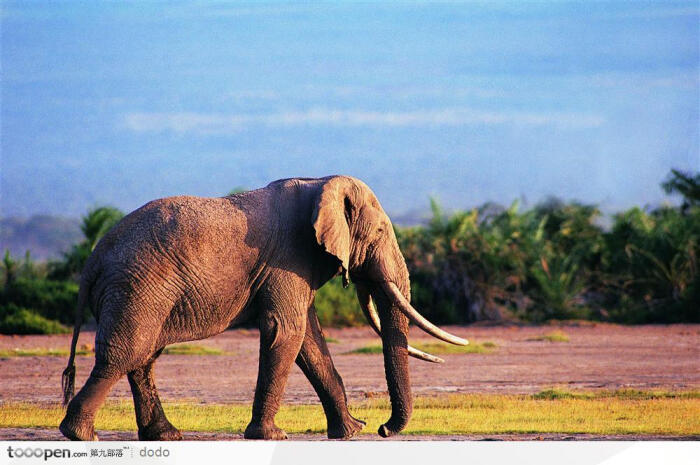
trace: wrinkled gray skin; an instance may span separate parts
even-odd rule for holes
[[[274,423],[291,366],[296,361],[318,394],[328,420],[328,438],[349,438],[365,424],[350,415],[343,383],[333,364],[312,303],[316,290],[338,273],[366,287],[377,304],[381,324],[385,369],[392,408],[391,418],[379,429],[383,437],[400,432],[406,425],[413,409],[407,358],[408,321],[382,290],[381,282],[391,281],[410,300],[409,276],[389,219],[371,190],[359,180],[339,175],[320,179],[288,179],[274,182],[264,188],[223,198],[172,197],[153,201],[128,215],[101,240],[85,266],[80,287],[79,308],[89,304],[98,322],[95,344],[96,362],[87,382],[69,404],[59,430],[69,439],[94,440],[94,417],[114,383],[126,373],[133,393],[140,440],[181,440],[181,434],[167,419],[160,404],[153,376],[154,363],[166,345],[205,338],[223,332],[229,326],[257,318],[261,332],[259,370],[251,421],[245,432],[245,438],[283,439],[287,436]],[[66,400],[71,398],[74,375],[73,354],[80,324],[77,320],[69,366],[64,375]]]

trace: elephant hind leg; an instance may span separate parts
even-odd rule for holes
[[[67,408],[66,414],[59,427],[62,434],[69,439],[73,440],[94,441],[99,439],[94,429],[94,422],[96,413],[103,403],[108,393],[112,387],[121,376],[113,374],[107,374],[96,365],[87,381],[78,393],[70,402]]]
[[[103,307],[99,313],[100,319],[95,342],[95,365],[86,383],[68,405],[65,417],[58,428],[67,437],[74,440],[97,440],[94,428],[95,415],[104,402],[113,385],[124,375],[146,363],[151,357],[150,351],[146,346],[148,338],[142,336],[146,330],[137,326],[135,321],[129,319],[129,312],[134,308],[121,301],[114,300],[107,308]],[[138,345],[135,341],[142,341]]]
[[[366,423],[353,417],[348,410],[345,389],[341,378],[335,368],[321,329],[315,309],[312,304],[308,311],[308,315],[305,338],[298,356],[296,362],[312,385],[319,397],[326,415],[328,427],[327,431],[329,439],[348,439],[361,430]]]
[[[145,365],[128,373],[127,375],[132,391],[138,428],[138,436],[140,440],[181,440],[183,435],[167,419],[160,403],[154,379],[154,364],[161,351],[158,351]]]

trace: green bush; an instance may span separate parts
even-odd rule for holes
[[[0,307],[0,334],[62,334],[69,333],[70,329],[56,321],[50,320],[30,310],[12,305]]]
[[[350,284],[347,289],[343,288],[341,278],[337,277],[328,282],[317,292],[314,304],[321,324],[325,326],[332,326],[336,327],[349,326],[360,326],[366,324],[366,320],[359,306],[355,290],[354,285]]]
[[[399,242],[407,261],[412,280],[412,295],[417,307],[433,320],[440,323],[460,323],[502,318],[507,313],[527,320],[540,321],[555,318],[561,319],[580,318],[588,314],[585,302],[587,271],[599,262],[601,228],[594,224],[599,212],[593,207],[550,200],[533,209],[520,213],[517,201],[507,209],[488,204],[479,209],[445,215],[436,203],[432,202],[433,218],[426,227],[402,228],[397,229]]]
[[[409,228],[397,228],[397,236],[411,275],[413,300],[416,307],[437,323],[467,323],[480,320],[513,317],[528,321],[539,322],[555,319],[599,319],[625,323],[700,322],[700,275],[698,268],[700,237],[700,207],[697,198],[699,176],[684,175],[681,180],[674,170],[672,181],[684,189],[676,189],[687,196],[680,207],[663,207],[651,210],[634,208],[616,215],[609,230],[599,224],[600,213],[595,206],[549,199],[529,210],[521,211],[517,202],[506,209],[489,203],[479,208],[446,215],[435,201],[431,201],[433,216],[428,225]]]
[[[18,278],[13,281],[0,292],[0,306],[12,304],[18,307],[29,309],[35,313],[51,320],[55,320],[72,326],[75,320],[75,313],[77,305],[77,300],[79,285],[71,281],[57,281],[45,279],[38,279]],[[87,318],[90,311],[86,311]]]
[[[700,206],[687,206],[685,212],[674,208],[664,207],[648,213],[638,208],[631,209],[616,216],[611,232],[605,236],[609,253],[605,270],[607,277],[605,294],[613,319],[626,323],[651,323],[700,322],[700,275],[697,264],[700,241]]]

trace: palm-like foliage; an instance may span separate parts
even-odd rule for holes
[[[662,187],[668,194],[677,193],[683,196],[684,200],[681,208],[684,213],[691,207],[700,206],[700,173],[692,174],[683,172],[679,170],[672,169],[666,181],[662,183]]]
[[[397,235],[411,273],[414,300],[431,318],[441,322],[467,322],[510,315],[532,321],[594,317],[625,322],[678,321],[699,321],[700,289],[697,263],[700,228],[700,208],[687,199],[688,208],[665,207],[650,211],[634,208],[615,216],[610,230],[606,231],[598,224],[601,212],[594,206],[549,199],[529,210],[521,211],[517,202],[506,209],[489,203],[481,208],[446,215],[435,201],[431,201],[432,219],[425,227],[397,228]]]
[[[3,276],[3,281],[6,288],[10,286],[16,278],[17,270],[18,266],[16,261],[12,257],[9,250],[5,250],[2,262]]]
[[[533,286],[534,304],[524,316],[529,320],[540,321],[551,319],[568,319],[574,317],[585,317],[587,314],[585,306],[584,293],[586,289],[586,285],[580,274],[580,265],[572,255],[565,257],[557,257],[549,262],[542,256],[539,266],[535,265],[529,270]]]
[[[103,236],[124,217],[123,213],[119,210],[113,207],[106,206],[92,209],[86,215],[82,217],[81,230],[85,237],[84,244],[91,252]]]
[[[123,213],[119,210],[113,207],[106,206],[91,209],[86,215],[82,217],[81,228],[85,238],[82,242],[73,246],[71,250],[63,255],[63,260],[53,264],[52,270],[49,276],[53,279],[77,279],[87,259],[101,238],[115,225],[124,217]]]
[[[397,231],[410,270],[414,289],[413,298],[438,321],[470,321],[500,318],[506,312],[532,319],[579,316],[581,297],[584,290],[579,269],[581,261],[595,262],[593,255],[599,250],[599,228],[593,224],[598,212],[594,208],[574,205],[540,208],[520,213],[518,201],[506,209],[489,205],[485,208],[445,215],[435,201],[431,201],[433,217],[428,226]],[[560,256],[570,257],[561,261]]]
[[[648,213],[636,208],[617,216],[611,232],[606,236],[610,253],[607,269],[609,286],[608,300],[618,314],[623,314],[631,322],[657,321],[662,322],[687,321],[698,321],[700,304],[698,293],[700,289],[697,260],[700,237],[700,206],[687,208],[685,213],[673,208],[665,207]]]

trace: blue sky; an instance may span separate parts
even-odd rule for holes
[[[238,186],[258,187],[278,178],[343,173],[359,177],[372,186],[387,211],[396,214],[427,207],[430,194],[450,208],[468,208],[490,200],[506,204],[522,196],[530,205],[550,195],[599,204],[607,211],[668,200],[658,186],[670,169],[700,170],[699,9],[697,2],[572,2],[326,3],[318,4],[185,2],[181,3],[9,2],[2,3],[1,216],[19,216],[43,213],[77,216],[96,204],[112,204],[129,211],[152,199],[170,195],[221,195]]]

